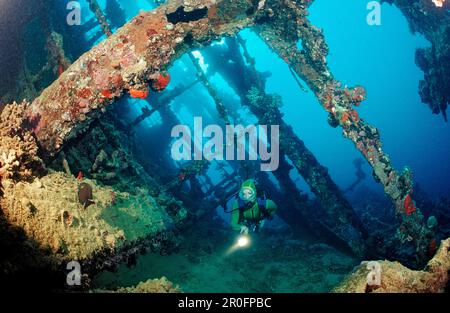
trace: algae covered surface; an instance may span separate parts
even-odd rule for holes
[[[63,260],[85,260],[106,249],[115,249],[120,250],[125,241],[133,241],[160,232],[164,229],[165,222],[169,219],[168,214],[161,210],[145,190],[138,190],[135,195],[124,192],[118,192],[109,187],[100,186],[89,180],[83,180],[92,185],[95,203],[86,208],[78,201],[77,193],[80,182],[74,177],[60,172],[49,174],[41,178],[37,178],[32,182],[21,182],[10,187],[4,182],[5,196],[2,200],[3,207],[8,208],[4,213],[10,221],[22,227],[28,235],[36,240],[45,248],[49,248]]]

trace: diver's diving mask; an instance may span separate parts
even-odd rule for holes
[[[242,200],[247,201],[253,201],[256,199],[256,195],[255,190],[249,187],[244,187],[240,189],[239,196]]]

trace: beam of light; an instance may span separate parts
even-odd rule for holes
[[[229,255],[239,249],[241,249],[249,246],[250,244],[250,237],[247,235],[240,235],[237,239],[235,243],[230,247],[226,253],[226,255]]]
[[[244,247],[248,245],[249,244],[249,240],[247,236],[242,236],[240,237],[239,238],[237,244],[240,247]]]

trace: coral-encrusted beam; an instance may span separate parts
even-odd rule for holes
[[[204,86],[207,90],[210,95],[213,99],[216,106],[216,108],[221,118],[228,124],[230,123],[226,108],[219,96],[218,96],[216,91],[214,87],[212,86],[200,65],[199,60],[191,53],[189,53],[189,57],[193,64],[197,72],[197,76],[202,82]]]
[[[201,0],[191,1],[189,5],[181,0],[174,0],[150,12],[143,12],[104,41],[82,56],[68,69],[32,103],[27,113],[28,121],[38,140],[44,157],[53,157],[67,141],[75,137],[81,132],[112,103],[119,97],[126,93],[139,98],[147,96],[151,85],[159,80],[166,67],[173,61],[196,45],[206,44],[225,35],[234,33],[253,22],[253,18],[262,10],[254,0]]]
[[[108,37],[112,35],[112,31],[110,26],[106,18],[96,0],[86,0],[89,4],[90,9],[92,10],[96,17],[99,23],[102,30],[105,34]]]

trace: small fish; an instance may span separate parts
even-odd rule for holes
[[[77,177],[78,182],[79,180],[80,182],[83,178],[83,174],[80,170]]]
[[[93,199],[93,194],[92,187],[87,183],[84,182],[79,185],[78,191],[78,195],[79,203],[83,205],[85,209],[91,205],[91,204],[95,204],[95,201]]]
[[[186,177],[186,173],[183,172],[179,174],[178,178],[180,182],[184,181]]]

